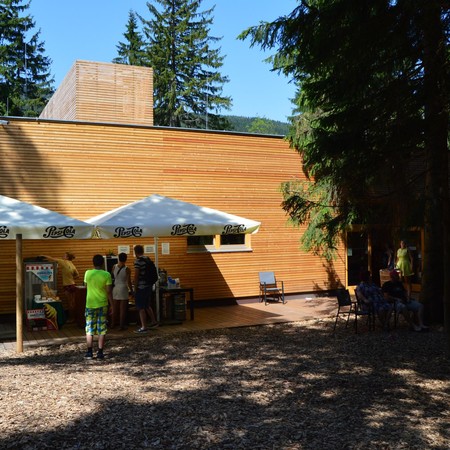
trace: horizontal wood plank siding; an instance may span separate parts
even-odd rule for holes
[[[76,64],[74,64],[64,78],[62,82],[49,101],[40,115],[40,118],[49,118],[69,120],[77,120],[77,115],[76,103],[77,95],[76,87],[77,85],[77,75]]]
[[[281,138],[250,135],[188,130],[47,121],[42,120],[12,119],[7,127],[0,128],[0,151],[2,174],[0,181],[0,194],[20,199],[82,220],[155,193],[238,215],[262,222],[260,231],[251,237],[252,252],[195,254],[188,253],[186,238],[160,238],[160,242],[170,242],[170,255],[159,255],[159,263],[171,276],[180,278],[183,285],[194,287],[196,300],[258,296],[258,271],[273,271],[280,280],[284,280],[286,293],[309,292],[333,287],[337,279],[345,283],[345,265],[342,248],[338,259],[331,265],[319,258],[301,251],[299,241],[305,228],[291,228],[281,207],[280,182],[302,176],[300,156]],[[68,249],[76,254],[75,264],[82,273],[91,266],[92,256],[96,253],[106,254],[109,249],[117,250],[117,245],[153,244],[153,239],[61,241],[24,241],[24,258],[42,254],[61,255]],[[0,313],[13,312],[15,305],[15,243],[3,241],[0,245]]]
[[[145,125],[149,126],[153,125],[153,72],[152,68],[126,65],[85,61],[76,61],[51,99],[40,115],[41,119],[75,120],[80,121]]]

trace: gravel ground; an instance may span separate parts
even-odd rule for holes
[[[450,363],[444,352],[444,334],[436,329],[426,333],[415,333],[405,330],[390,334],[380,332],[355,334],[341,325],[333,337],[331,319],[277,325],[227,329],[158,337],[157,330],[148,335],[133,339],[109,342],[105,360],[84,361],[84,346],[72,344],[58,347],[42,347],[17,354],[3,355],[0,359],[1,394],[0,449],[26,449],[387,449],[450,449]]]

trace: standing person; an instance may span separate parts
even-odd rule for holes
[[[93,336],[98,333],[98,346],[97,359],[103,359],[104,355],[103,351],[107,329],[107,323],[108,305],[112,306],[112,281],[111,274],[103,269],[104,265],[104,260],[102,255],[96,254],[93,258],[94,269],[86,270],[84,278],[84,282],[87,287],[85,316],[86,320],[86,331],[87,351],[85,355],[85,359],[92,359],[93,355]]]
[[[66,296],[68,303],[69,318],[66,323],[74,322],[75,318],[75,298],[76,286],[74,280],[78,278],[79,274],[73,262],[72,262],[75,258],[74,254],[70,252],[66,252],[62,258],[56,258],[46,255],[42,255],[45,259],[56,262],[61,269],[62,277],[63,290]]]
[[[146,333],[149,329],[158,327],[158,323],[156,319],[152,308],[151,307],[151,300],[153,285],[146,278],[146,266],[148,265],[156,271],[153,261],[148,257],[144,255],[143,245],[135,245],[134,250],[136,258],[134,265],[135,270],[134,275],[135,297],[135,302],[137,310],[138,310],[141,323],[141,327],[134,332],[139,334]],[[147,328],[147,313],[150,318],[151,322]]]
[[[413,268],[413,258],[411,253],[408,248],[405,240],[400,240],[400,247],[397,251],[396,264],[396,268],[401,271],[402,281],[406,284],[406,288],[408,299],[411,295],[412,282]]]
[[[382,263],[382,269],[386,269],[390,271],[394,269],[395,263],[395,253],[391,245],[387,243],[384,246],[383,258]]]
[[[126,330],[126,319],[129,293],[132,292],[131,271],[129,267],[125,264],[127,260],[127,253],[120,253],[118,256],[118,263],[113,266],[112,270],[112,274],[114,281],[114,286],[112,292],[113,301],[112,314],[112,321],[111,328],[114,328],[119,322],[119,330]]]

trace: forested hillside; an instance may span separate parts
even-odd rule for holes
[[[277,121],[259,117],[248,117],[227,115],[223,117],[228,120],[232,127],[230,130],[240,132],[245,132],[261,134],[282,135],[286,135],[290,125],[286,122]]]

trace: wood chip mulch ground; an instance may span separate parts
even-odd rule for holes
[[[441,330],[433,329],[428,333],[415,333],[402,328],[392,333],[362,331],[357,335],[342,322],[333,336],[331,319],[286,324],[218,330],[158,337],[158,329],[140,338],[108,342],[105,360],[84,361],[85,346],[76,344],[36,348],[20,354],[8,354],[0,356],[0,449],[319,449],[450,449],[450,363],[445,350],[445,336]]]

